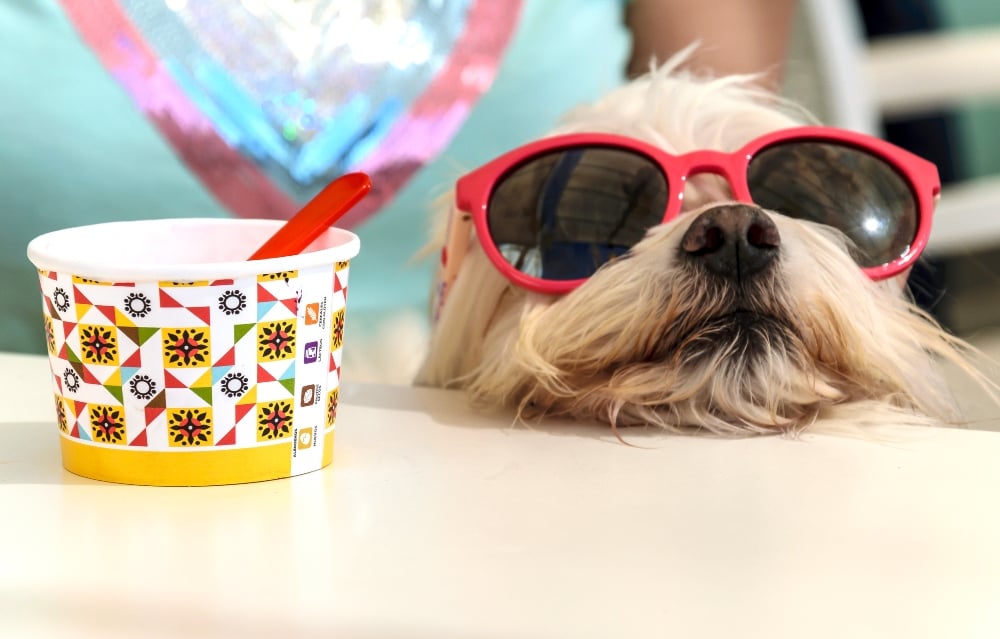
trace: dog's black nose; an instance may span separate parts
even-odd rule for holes
[[[709,270],[721,276],[738,281],[746,280],[761,271],[776,259],[780,244],[780,234],[774,222],[762,211],[752,206],[739,204],[732,204],[715,207],[702,212],[691,224],[681,239],[681,248],[688,257],[701,263]]]

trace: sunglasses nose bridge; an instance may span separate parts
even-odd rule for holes
[[[724,179],[729,185],[736,200],[750,202],[750,194],[746,186],[745,171],[746,158],[740,155],[719,151],[706,150],[689,153],[681,157],[683,174],[682,180],[685,184],[691,178],[701,174],[709,174],[716,175]]]

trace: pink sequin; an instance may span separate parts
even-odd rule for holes
[[[300,205],[274,183],[263,170],[220,137],[209,120],[188,97],[116,0],[60,0],[67,14],[90,47],[209,192],[233,214],[244,217],[289,217]],[[352,169],[365,171],[373,178],[373,192],[340,223],[349,227],[359,224],[392,199],[417,170],[437,156],[458,132],[478,98],[491,86],[501,56],[515,30],[520,13],[521,0],[474,0],[467,13],[465,28],[456,41],[446,61],[421,94],[395,122],[377,148]]]

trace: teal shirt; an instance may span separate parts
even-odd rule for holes
[[[0,4],[0,221],[0,264],[4,304],[0,351],[44,352],[38,277],[24,254],[30,238],[58,228],[105,221],[173,217],[217,217],[230,215],[200,184],[78,36],[55,0],[27,0]],[[520,21],[489,91],[481,97],[457,135],[438,158],[421,169],[386,207],[355,230],[362,239],[362,253],[352,262],[347,324],[352,332],[365,329],[403,309],[425,310],[435,261],[414,262],[413,257],[429,236],[431,200],[448,190],[461,173],[548,131],[564,111],[622,83],[630,39],[623,24],[621,0],[524,0]]]

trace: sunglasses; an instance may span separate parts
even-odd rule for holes
[[[874,281],[895,276],[910,267],[927,244],[935,200],[941,191],[936,165],[894,145],[867,135],[826,127],[799,127],[760,136],[735,152],[701,150],[676,156],[637,139],[609,134],[574,134],[543,139],[510,151],[458,180],[455,205],[442,258],[442,277],[438,294],[439,309],[467,253],[471,223],[486,254],[495,267],[518,287],[546,294],[565,294],[582,284],[600,268],[640,242],[650,228],[674,219],[681,213],[686,180],[698,174],[716,174],[728,182],[732,198],[795,218],[821,223],[839,230],[853,243],[853,260]]]

